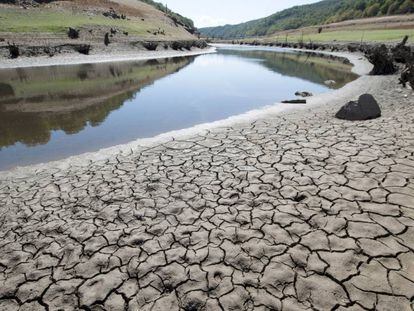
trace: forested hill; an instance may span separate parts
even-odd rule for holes
[[[216,27],[203,28],[199,29],[202,35],[215,38],[232,39],[269,35],[278,31],[296,29],[303,27],[330,23],[359,18],[414,13],[414,0],[325,0],[314,4],[293,7],[264,18],[236,25],[228,25]]]

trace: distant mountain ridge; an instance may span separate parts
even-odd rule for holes
[[[203,36],[226,39],[239,39],[243,38],[270,35],[278,31],[297,29],[303,27],[312,26],[349,20],[366,17],[382,16],[414,13],[414,0],[325,0],[312,4],[292,7],[267,17],[235,25],[229,25],[214,27],[200,28],[199,31]]]

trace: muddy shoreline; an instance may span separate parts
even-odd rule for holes
[[[141,50],[135,50],[131,51],[125,50],[118,50],[108,53],[99,53],[88,55],[84,55],[77,53],[60,54],[53,57],[44,56],[28,57],[20,57],[16,59],[4,58],[0,58],[0,69],[12,68],[29,67],[50,66],[69,65],[93,63],[101,63],[127,61],[134,61],[178,57],[199,55],[216,52],[214,47],[207,47],[202,49],[198,48],[193,48],[189,50],[171,50],[171,49],[155,51]]]

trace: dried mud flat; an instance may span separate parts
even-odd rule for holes
[[[300,113],[290,112],[210,130],[197,135],[119,153],[104,160],[64,168],[29,170],[23,175],[0,174],[0,310],[328,310],[411,310],[414,297],[414,107],[412,90],[398,90],[395,76],[365,78],[375,82],[371,90],[383,108],[383,118],[362,122],[348,122],[335,119],[333,115],[343,101],[339,99]]]

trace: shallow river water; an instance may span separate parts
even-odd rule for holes
[[[217,53],[197,56],[144,61],[12,69],[0,70],[0,170],[22,165],[45,162],[132,141],[139,138],[152,137],[165,132],[187,128],[195,125],[219,120],[288,99],[295,99],[295,91],[307,91],[316,94],[330,91],[323,81],[336,80],[336,89],[357,78],[351,71],[351,66],[338,59],[318,57],[302,53],[268,48],[232,47],[218,49]]]

